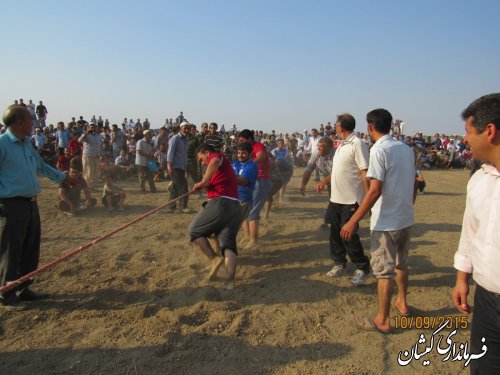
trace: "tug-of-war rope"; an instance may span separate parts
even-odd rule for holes
[[[106,239],[143,219],[152,214],[166,207],[176,201],[194,192],[194,189],[185,193],[153,209],[125,224],[95,239],[80,246],[60,257],[55,259],[41,267],[25,275],[14,281],[9,281],[7,284],[0,288],[0,293],[4,293],[33,278],[37,275],[43,272],[85,250]]]

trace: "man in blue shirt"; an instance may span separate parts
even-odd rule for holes
[[[237,160],[233,161],[232,165],[238,180],[238,194],[243,210],[243,228],[245,237],[249,237],[249,228],[248,223],[246,220],[253,203],[253,194],[258,173],[258,166],[254,161],[250,159],[253,148],[251,144],[246,142],[237,144]]]
[[[170,139],[167,154],[167,171],[172,180],[172,184],[170,189],[170,201],[188,192],[188,184],[186,176],[187,162],[187,135],[189,124],[185,122],[181,124],[179,132]],[[188,200],[188,194],[180,200],[180,212],[188,213],[192,212],[187,208]],[[171,212],[175,211],[176,204],[174,201],[169,207]]]
[[[3,116],[3,120],[8,130],[0,136],[0,284],[0,288],[37,269],[39,260],[41,230],[39,213],[36,199],[41,190],[37,174],[47,177],[56,183],[67,179],[65,174],[45,164],[30,142],[30,137],[32,130],[32,117],[30,113],[25,107],[12,105],[8,107]],[[32,281],[30,280],[0,294],[0,306],[9,311],[23,310],[27,307],[23,302],[46,297],[48,294],[36,293],[28,288]]]
[[[65,129],[65,126],[63,122],[59,122],[58,125],[58,129],[56,133],[56,143],[58,148],[59,156],[65,155],[64,154],[64,150],[65,148],[69,148],[69,143],[71,136],[71,132],[67,129]]]

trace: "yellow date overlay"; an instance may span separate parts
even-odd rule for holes
[[[444,325],[448,329],[467,329],[469,323],[468,322],[467,316],[448,316],[393,316],[394,325],[396,329],[435,329],[440,327]]]

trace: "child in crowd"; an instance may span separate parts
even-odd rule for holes
[[[167,169],[167,158],[166,145],[162,143],[159,147],[159,150],[155,152],[154,157],[154,158],[158,164],[159,168],[157,173],[155,175],[154,179],[155,181],[159,181],[164,178],[165,178],[165,174]]]
[[[71,160],[69,172],[70,180],[61,182],[59,188],[58,202],[57,207],[67,214],[74,215],[79,213],[96,205],[97,199],[93,198],[85,180],[82,175],[82,168],[79,159],[75,158]],[[81,193],[83,189],[86,200],[82,202]]]
[[[70,162],[72,158],[70,149],[69,148],[65,148],[64,150],[64,154],[60,156],[59,156],[58,160],[56,164],[56,168],[63,172],[69,171],[70,167]]]
[[[117,207],[119,211],[124,211],[124,204],[126,196],[125,191],[121,188],[113,184],[113,177],[109,174],[105,176],[105,183],[103,189],[102,204],[107,207],[109,212],[113,211]]]

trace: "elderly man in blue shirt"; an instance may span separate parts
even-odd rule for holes
[[[57,184],[67,178],[65,174],[45,164],[30,142],[30,137],[32,130],[32,117],[30,113],[25,107],[12,105],[8,107],[3,116],[3,120],[8,130],[0,136],[0,283],[1,287],[37,269],[39,260],[41,231],[40,218],[37,203],[37,196],[41,190],[37,174],[45,176]],[[2,293],[0,297],[0,306],[9,311],[23,310],[28,307],[22,301],[30,301],[46,297],[46,293],[37,293],[28,288],[32,281],[30,280]]]

